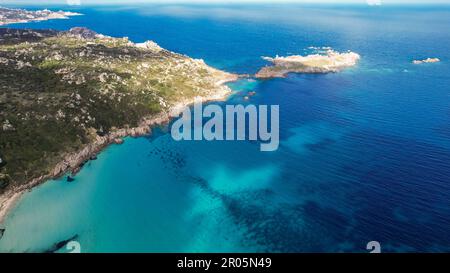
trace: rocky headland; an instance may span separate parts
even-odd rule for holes
[[[36,21],[43,21],[53,19],[67,19],[71,16],[77,16],[83,14],[78,13],[62,11],[51,11],[47,9],[34,11],[21,9],[14,9],[10,8],[0,7],[0,26],[9,24],[20,23],[26,23]]]
[[[225,99],[231,91],[224,83],[236,80],[239,76],[212,68],[200,60],[166,50],[151,41],[136,44],[125,38],[116,38],[105,36],[84,28],[75,28],[68,31],[0,29],[0,167],[0,221],[22,193],[47,180],[72,172],[77,172],[81,166],[110,144],[122,142],[123,137],[149,134],[152,125],[165,123],[196,100],[208,101]]]

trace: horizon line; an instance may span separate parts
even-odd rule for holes
[[[414,0],[410,1],[402,0],[379,0],[380,4],[370,5],[368,0],[346,0],[342,1],[328,0],[321,0],[317,1],[309,0],[282,0],[278,1],[270,0],[169,0],[165,1],[157,0],[134,0],[130,1],[118,0],[106,0],[102,1],[96,0],[50,0],[44,1],[22,0],[4,0],[0,2],[0,6],[5,5],[17,6],[28,5],[34,6],[51,5],[83,6],[94,5],[120,5],[153,4],[165,5],[170,4],[186,4],[209,5],[253,4],[270,4],[274,5],[283,4],[297,4],[320,5],[326,4],[339,5],[349,5],[374,6],[411,5],[450,5],[450,0],[433,0],[429,1],[421,0]]]

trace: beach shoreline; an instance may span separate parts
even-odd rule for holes
[[[59,178],[68,173],[73,172],[79,172],[81,164],[102,151],[110,145],[117,143],[116,140],[129,136],[134,137],[138,137],[151,134],[152,128],[155,126],[166,124],[181,114],[185,107],[191,106],[195,102],[200,101],[203,103],[217,101],[225,101],[233,91],[224,84],[235,81],[239,79],[239,75],[230,73],[222,79],[216,82],[216,90],[207,96],[199,96],[189,100],[182,101],[174,105],[167,110],[160,113],[155,116],[147,117],[143,117],[141,121],[137,127],[117,129],[104,136],[97,136],[95,140],[76,152],[65,155],[63,160],[55,165],[51,172],[45,175],[35,178],[24,184],[7,190],[0,196],[0,229],[8,214],[15,206],[25,192],[30,191],[37,186],[41,185],[49,180]]]

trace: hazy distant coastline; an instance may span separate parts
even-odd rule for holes
[[[51,11],[47,9],[34,11],[27,10],[21,9],[14,9],[10,8],[0,7],[0,26],[11,24],[20,23],[26,23],[36,21],[43,21],[53,19],[67,19],[71,16],[78,16],[83,14],[73,12],[59,11]]]

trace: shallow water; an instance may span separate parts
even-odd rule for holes
[[[280,104],[280,147],[277,152],[260,153],[258,142],[244,141],[223,142],[189,141],[175,142],[167,132],[168,128],[161,128],[151,137],[127,138],[124,144],[111,146],[83,168],[71,184],[63,178],[43,184],[25,195],[5,221],[6,232],[0,242],[0,251],[46,251],[55,243],[77,235],[83,252],[232,252],[276,251],[297,252],[365,252],[367,242],[374,240],[381,242],[382,251],[449,251],[450,239],[450,129],[449,125],[450,45],[450,7],[427,7],[303,6],[291,5],[269,6],[152,6],[127,7],[79,7],[84,16],[69,19],[17,25],[12,27],[67,29],[74,26],[86,26],[100,33],[118,37],[125,36],[138,43],[151,38],[165,48],[204,60],[209,64],[231,72],[253,73],[266,63],[259,57],[308,53],[310,46],[329,46],[338,51],[352,50],[363,56],[359,65],[342,73],[322,75],[291,75],[287,78],[261,81],[242,81],[231,85],[236,92],[227,103]],[[413,65],[411,60],[438,56],[443,62],[435,64]],[[257,93],[248,101],[243,100],[249,90]]]

